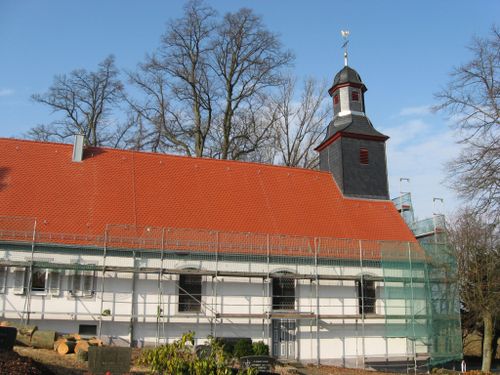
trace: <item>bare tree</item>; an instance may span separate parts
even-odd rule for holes
[[[251,130],[235,126],[234,119],[239,111],[248,111],[251,107],[251,101],[268,88],[278,86],[284,81],[280,70],[293,60],[293,55],[288,51],[284,51],[277,36],[266,29],[261,18],[257,16],[249,9],[243,8],[237,12],[226,14],[222,22],[219,26],[217,36],[214,42],[213,63],[212,67],[221,83],[222,91],[222,98],[221,103],[222,111],[218,124],[222,137],[220,144],[220,158],[225,159],[236,154],[241,157],[241,152],[235,153],[234,149],[243,134],[248,134]]]
[[[172,150],[189,155],[198,156],[204,155],[207,138],[213,122],[214,102],[216,94],[215,83],[208,62],[212,48],[214,31],[216,27],[216,12],[198,0],[192,0],[185,5],[183,17],[168,23],[166,33],[162,36],[160,45],[156,53],[147,57],[145,62],[139,65],[137,72],[129,74],[129,81],[143,93],[144,100],[139,101],[128,98],[131,108],[142,116],[149,141],[144,143],[145,147],[155,151]]]
[[[137,150],[137,151],[144,150],[148,150],[148,146],[147,143],[149,139],[141,114],[133,111],[128,111],[126,120],[116,128],[116,130],[110,140],[110,146],[114,148]]]
[[[292,60],[291,54],[283,50],[277,37],[265,28],[260,18],[246,8],[220,18],[213,9],[199,0],[194,0],[187,3],[182,17],[169,23],[156,53],[148,57],[135,73],[129,74],[130,82],[144,94],[144,100],[129,99],[130,107],[142,116],[146,135],[152,139],[151,148],[155,152],[168,149],[194,156],[207,156],[219,158],[252,159],[258,152],[259,146],[268,141],[272,121],[267,114],[257,113],[267,107],[264,98],[269,95],[269,90],[281,83],[280,69]]]
[[[279,96],[274,100],[278,113],[278,118],[275,129],[275,134],[277,153],[276,163],[289,166],[308,168],[316,168],[319,162],[318,155],[313,149],[324,134],[323,129],[325,122],[331,115],[332,108],[329,104],[324,94],[327,90],[326,84],[319,85],[314,79],[308,79],[304,81],[303,90],[298,101],[296,97],[297,93],[295,80],[289,78],[281,88]]]
[[[142,100],[137,100],[127,97],[131,110],[137,114],[129,118],[131,128],[136,130],[132,137],[133,141],[129,147],[142,150],[148,150],[156,152],[172,150],[192,156],[194,151],[192,147],[192,135],[194,131],[183,115],[181,110],[172,107],[171,92],[162,65],[155,56],[147,57],[147,62],[139,65],[139,70],[134,73],[129,73],[129,81],[142,92]]]
[[[84,134],[86,144],[95,146],[107,143],[110,136],[114,131],[105,131],[108,124],[108,116],[112,108],[122,100],[123,87],[118,77],[118,71],[115,66],[113,56],[109,56],[101,62],[95,72],[89,72],[84,69],[75,70],[68,75],[56,76],[52,85],[46,93],[33,95],[32,98],[37,102],[48,105],[54,113],[59,112],[63,114],[62,119],[56,121],[49,125],[40,125],[29,131],[28,136],[36,139],[60,141],[76,134]]]
[[[500,90],[499,74],[500,64],[500,31],[494,27],[488,38],[475,38],[469,48],[473,55],[473,59],[469,62],[454,69],[448,86],[436,95],[440,103],[435,109],[448,111],[461,138],[460,143],[464,144],[464,149],[457,158],[450,163],[448,167],[449,175],[452,185],[461,196],[476,203],[476,211],[488,211],[498,219],[500,208],[500,110],[499,102]]]
[[[458,265],[458,278],[461,300],[470,317],[475,318],[475,323],[483,328],[483,356],[482,371],[489,373],[492,359],[492,342],[495,329],[495,319],[500,313],[500,240],[498,223],[488,221],[482,216],[478,215],[475,210],[465,209],[454,221],[449,227],[449,232],[448,236],[454,250]]]
[[[235,160],[241,160],[254,161],[266,163],[273,163],[275,152],[275,135],[274,131],[278,117],[277,109],[268,95],[258,94],[233,114],[232,123],[232,133],[227,158]],[[212,157],[221,158],[224,147],[224,127],[215,127],[212,133]]]

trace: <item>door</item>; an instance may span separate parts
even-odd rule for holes
[[[278,358],[282,359],[295,360],[295,352],[296,330],[296,321],[291,319],[272,319],[273,341],[273,355]]]

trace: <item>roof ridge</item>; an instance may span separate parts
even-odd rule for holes
[[[218,159],[206,157],[196,157],[184,155],[179,155],[167,153],[161,153],[149,151],[142,151],[99,146],[87,146],[84,150],[94,150],[96,149],[105,150],[117,153],[129,153],[142,155],[155,156],[169,158],[181,158],[196,161],[233,164],[248,165],[253,165],[268,168],[276,168],[291,171],[289,170],[300,172],[316,174],[326,174],[330,175],[330,172],[310,169],[302,167],[294,167],[249,161],[222,159]],[[66,143],[43,141],[26,139],[10,138],[6,138],[0,137],[0,141],[6,141],[28,143],[33,143],[43,145],[50,145],[68,147],[72,147],[72,143]]]
[[[47,145],[68,146],[72,146],[72,144],[70,143],[65,143],[50,141],[44,141],[29,139],[18,138],[10,137],[0,137],[0,141],[9,141],[13,142],[30,143],[34,143],[43,145]]]

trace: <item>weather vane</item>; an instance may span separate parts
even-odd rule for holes
[[[348,30],[341,30],[341,35],[344,40],[344,42],[341,48],[344,48],[344,63],[346,67],[348,64],[348,47],[350,31]]]

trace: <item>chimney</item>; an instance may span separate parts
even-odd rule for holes
[[[74,138],[73,152],[72,157],[72,161],[75,162],[82,162],[83,158],[83,154],[84,136],[79,134],[76,134]]]

